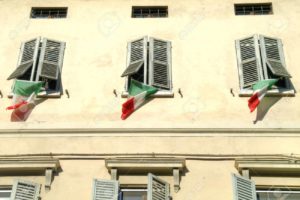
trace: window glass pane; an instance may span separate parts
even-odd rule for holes
[[[147,192],[145,191],[124,191],[123,194],[123,199],[121,200],[147,200]]]
[[[286,191],[274,190],[271,190],[267,191],[257,191],[257,200],[299,200],[300,198],[300,191]]]
[[[11,190],[7,189],[0,189],[0,200],[10,200]]]

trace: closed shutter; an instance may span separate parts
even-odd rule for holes
[[[169,200],[169,187],[170,187],[168,183],[150,173],[148,175],[147,198],[147,200]]]
[[[34,183],[27,181],[20,180],[16,180],[13,185],[11,197],[11,200],[38,200],[39,198],[40,188],[40,184]]]
[[[171,42],[153,38],[150,38],[149,45],[149,81],[150,79],[149,84],[155,87],[162,89],[171,90]]]
[[[118,200],[119,184],[119,182],[114,180],[106,180],[94,179],[93,184],[93,200]]]
[[[262,69],[260,52],[259,48],[258,37],[256,34],[255,36],[244,38],[245,39],[236,40],[236,47],[237,59],[239,68],[239,72],[240,84],[241,89],[248,88],[250,87],[258,81],[263,80],[263,74]]]
[[[19,59],[17,68],[15,70],[7,79],[8,80],[15,79],[13,78],[18,78],[22,76],[32,67],[36,65],[39,47],[40,38],[36,38],[22,43],[20,51]],[[32,70],[30,81],[31,80],[33,79],[33,75],[32,75],[34,70]]]
[[[249,179],[233,174],[232,176],[233,180],[234,198],[234,200],[257,200],[256,195],[255,183]]]
[[[54,80],[58,80],[59,75],[62,67],[64,52],[65,47],[65,43],[63,42],[57,41],[50,39],[44,38],[42,44],[41,54],[40,56],[38,72],[37,80],[41,77]]]
[[[282,41],[279,39],[262,36],[260,36],[260,38],[261,46],[260,44],[263,60],[263,65],[266,71],[267,67],[271,70],[271,71],[273,75],[283,77],[288,77],[290,78],[291,76],[286,69],[285,64]]]
[[[121,77],[128,76],[135,74],[139,71],[142,66],[144,66],[144,75],[143,73],[144,78],[144,83],[146,83],[145,81],[146,81],[147,61],[147,37],[145,37],[129,42],[127,46],[127,67],[126,69],[121,76]]]

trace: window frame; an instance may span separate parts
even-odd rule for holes
[[[67,18],[68,14],[68,7],[32,7],[31,10],[30,15],[30,19],[63,19]],[[48,15],[48,17],[37,17],[33,17],[33,13],[35,9],[44,10],[52,10],[59,9],[63,10],[64,8],[65,14],[63,17],[49,17],[51,15]]]
[[[120,190],[119,195],[121,192],[121,197],[123,198],[119,198],[119,200],[123,200],[124,199],[123,194],[123,192],[145,192],[146,198],[147,196],[147,185],[143,186],[145,187],[140,187],[138,188],[133,185],[132,186],[132,187],[127,185],[127,187],[122,187],[122,185],[120,186]]]
[[[131,18],[137,19],[152,18],[168,18],[169,16],[169,10],[168,6],[160,6],[156,5],[158,6],[132,6],[131,13]],[[140,16],[136,16],[135,13],[135,9],[141,9],[139,10],[148,9],[149,11],[148,16],[146,16],[142,14]],[[157,9],[158,12],[153,16],[151,16],[150,9]],[[166,15],[160,15],[159,13],[160,9],[165,9],[166,13]]]
[[[257,52],[255,52],[259,54],[257,58],[260,59],[257,64],[259,76],[260,76],[261,80],[265,80],[266,79],[270,76],[270,71],[269,73],[267,68],[268,68],[264,62],[266,62],[265,53],[262,52],[261,42],[260,41],[262,37],[268,37],[263,35],[257,34],[241,38],[236,40],[235,42],[236,56],[238,69],[239,83],[239,96],[242,97],[248,97],[252,95],[253,91],[252,87],[248,88],[244,88],[244,86],[241,81],[243,74],[241,55],[241,51],[240,49],[239,42],[248,38],[253,37],[255,41],[254,40],[254,45],[259,45],[254,47]],[[272,89],[267,91],[267,96],[295,96],[295,90],[291,82],[290,78],[285,78],[285,88],[281,87],[275,88]],[[282,48],[282,52],[279,52],[282,59],[283,65],[283,66],[287,69],[285,61],[284,51]],[[281,45],[283,46],[281,39],[277,39],[280,40]],[[256,39],[258,43],[258,44],[255,43]],[[267,38],[271,38],[273,37],[269,37]]]
[[[273,15],[274,13],[273,7],[273,3],[271,2],[265,2],[263,3],[235,3],[234,6],[234,12],[235,16],[258,16]],[[262,13],[256,13],[255,15],[255,12],[251,14],[256,6],[270,6],[270,10],[269,13],[265,13],[261,12]],[[243,14],[238,14],[237,12],[237,8],[238,6],[242,6],[243,8],[247,7],[252,8],[252,10],[249,14],[245,13],[245,10]]]

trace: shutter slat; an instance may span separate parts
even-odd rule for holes
[[[233,174],[232,176],[234,193],[234,199],[237,200],[257,200],[256,195],[255,183],[252,181],[243,177]]]
[[[148,174],[148,185],[147,189],[148,191],[147,196],[147,200],[168,200],[169,198],[169,184],[161,179],[157,177],[152,174]]]
[[[283,49],[282,43],[280,39],[267,37],[265,36],[260,36],[261,46],[261,50],[263,57],[263,64],[266,71],[266,67],[270,69],[273,75],[283,77],[287,77],[291,78],[291,76],[286,69],[285,64]]]
[[[171,42],[157,39],[153,38],[150,38],[149,47],[149,60],[150,58],[149,75],[150,85],[162,89],[170,90],[171,88]]]
[[[13,185],[11,197],[11,200],[38,200],[40,191],[40,185],[36,183],[34,183],[27,181],[20,180],[16,180]]]
[[[236,47],[237,59],[239,68],[239,72],[240,84],[241,89],[249,88],[250,87],[257,82],[263,79],[263,74],[262,70],[261,59],[259,49],[258,36],[256,35],[254,36],[253,36],[238,40],[236,40]]]
[[[118,181],[112,180],[106,180],[94,179],[93,184],[93,200],[118,200],[119,185]]]
[[[62,67],[63,55],[64,55],[65,43],[63,42],[53,40],[44,38],[43,40],[40,58],[38,74],[38,78],[42,77],[54,80],[58,80],[59,75]]]

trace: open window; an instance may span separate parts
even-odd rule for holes
[[[141,82],[145,84],[153,86],[160,90],[153,96],[169,96],[173,97],[172,87],[171,66],[171,42],[169,41],[153,38],[144,37],[128,42],[127,49],[127,67],[120,77],[126,77],[125,90],[122,96],[125,97],[128,95],[128,88],[130,87],[130,83],[131,79]]]
[[[279,79],[279,81],[274,85],[272,90],[267,93],[271,94],[290,95],[294,95],[294,90],[290,78],[292,77],[287,70],[284,57],[283,46],[282,41],[279,39],[265,36],[261,35],[256,35],[248,37],[236,41],[236,48],[240,85],[240,95],[252,95],[252,86],[259,81],[267,79]]]
[[[171,186],[167,182],[154,175],[150,173],[148,175],[148,183],[146,189],[138,189],[130,188],[132,189],[124,188],[120,188],[119,181],[115,180],[106,180],[94,179],[93,184],[93,200],[98,200],[102,199],[111,200],[169,200],[170,194],[169,187]]]
[[[251,158],[249,159],[245,158],[236,160],[235,166],[241,175],[232,174],[234,196],[235,200],[279,200],[291,200],[300,199],[300,181],[299,174],[300,170],[299,161],[300,160],[292,158],[273,157],[271,158]]]
[[[41,81],[46,82],[39,96],[60,96],[62,92],[61,75],[61,71],[63,63],[64,51],[65,47],[65,43],[60,41],[44,38],[39,37],[22,43],[21,46],[17,68],[15,69],[7,79],[9,80],[14,79],[32,81]]]

